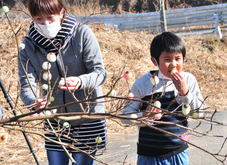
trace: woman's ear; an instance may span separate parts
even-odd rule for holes
[[[156,66],[158,66],[156,59],[153,57],[151,57],[151,59],[152,63]]]
[[[65,14],[65,9],[63,7],[60,13],[60,18],[63,19]]]

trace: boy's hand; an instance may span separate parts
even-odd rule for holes
[[[66,80],[65,85],[59,85],[58,87],[63,90],[67,90],[72,91],[76,90],[81,86],[81,82],[82,83],[80,78],[79,77],[75,77],[71,76],[72,77],[67,77]],[[64,80],[64,78],[61,78],[61,80]],[[67,87],[68,85],[68,89]]]
[[[172,74],[171,78],[176,88],[179,92],[181,96],[185,96],[188,92],[189,91],[186,84],[185,79],[181,76],[179,72],[176,72]]]
[[[44,108],[47,103],[47,99],[45,98],[43,99],[36,99],[33,104],[34,104],[33,108],[36,110],[38,110]]]

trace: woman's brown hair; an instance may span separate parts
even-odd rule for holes
[[[28,9],[32,17],[37,16],[47,15],[52,14],[60,14],[60,13],[62,10],[62,8],[65,14],[66,10],[66,9],[62,1],[63,0],[29,0],[28,3]]]

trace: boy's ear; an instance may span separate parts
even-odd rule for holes
[[[158,65],[155,58],[153,57],[151,57],[152,64],[153,63],[156,67]]]

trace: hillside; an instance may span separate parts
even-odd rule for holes
[[[187,49],[187,53],[184,70],[193,73],[197,79],[204,98],[207,97],[206,102],[209,111],[216,110],[227,110],[227,104],[226,100],[227,96],[227,88],[226,84],[227,78],[227,38],[226,34],[221,42],[215,35],[198,36],[192,36],[182,37]],[[152,69],[155,69],[150,60],[149,47],[152,40],[156,33],[143,32],[135,33],[116,31],[112,29],[107,29],[100,25],[89,25],[95,34],[99,42],[101,49],[107,73],[107,79],[103,86],[104,93],[107,92],[111,84],[111,77],[118,72],[120,68],[125,67],[125,70],[129,70],[133,72],[133,78],[130,82],[131,86],[135,80]],[[18,93],[19,89],[18,85],[17,52],[15,40],[8,23],[6,19],[1,19],[2,23],[0,33],[0,77],[8,91],[12,99],[15,106],[18,105],[21,107],[23,105],[18,97]],[[22,134],[15,131],[10,131],[10,137],[7,143],[1,145],[3,152],[0,153],[0,164],[7,163],[13,164],[18,161],[28,162],[33,160],[31,155],[28,156],[29,151],[24,141]],[[45,160],[45,152],[43,146],[43,142],[40,137],[32,135],[28,137],[30,138],[39,160]],[[30,20],[22,20],[13,20],[12,24],[15,29],[19,29],[19,24],[24,23],[18,35],[19,44],[27,34],[27,30],[29,26]],[[124,96],[128,91],[126,83],[122,79],[116,87],[116,89],[120,95]],[[108,123],[108,128],[110,132],[118,131],[120,133],[124,131],[130,131],[130,128],[128,129],[123,128],[110,121]],[[12,115],[11,110],[7,102],[2,93],[0,93],[0,106],[4,107],[7,111],[8,116]],[[18,114],[27,112],[26,108],[21,108],[17,109]],[[108,106],[105,111],[109,111]]]

